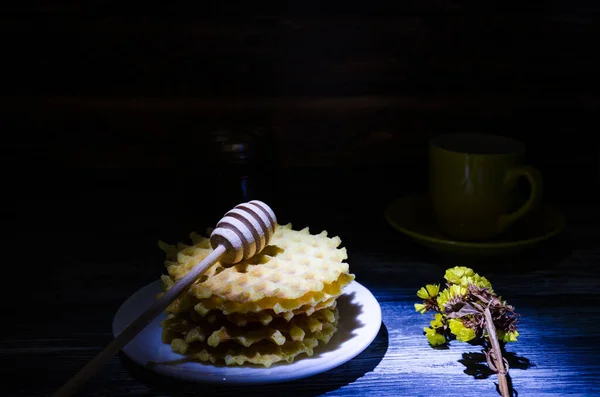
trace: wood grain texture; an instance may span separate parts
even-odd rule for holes
[[[7,13],[0,20],[8,69],[15,75],[26,77],[7,81],[4,87],[6,93],[37,94],[43,93],[62,94],[177,96],[217,95],[355,95],[379,93],[419,93],[474,92],[518,93],[593,92],[597,86],[593,78],[597,65],[589,46],[600,34],[593,16],[583,9],[571,10],[547,6],[534,12],[501,12],[472,5],[435,1],[420,10],[407,9],[385,15],[351,14],[332,16],[303,15],[300,9],[280,16],[275,12],[261,15],[257,13],[236,18],[215,18],[210,15],[128,17],[114,13],[110,16],[88,15],[60,10],[14,15]]]
[[[199,168],[219,162],[228,163],[227,143],[244,143],[251,147],[246,161],[284,167],[336,165],[370,166],[386,164],[399,167],[423,161],[428,139],[436,134],[461,131],[497,133],[525,141],[530,161],[541,163],[580,163],[583,168],[591,166],[597,169],[599,137],[589,134],[589,125],[593,125],[600,105],[597,99],[584,95],[490,95],[399,96],[309,97],[195,98],[191,99],[99,97],[3,97],[0,101],[4,113],[0,119],[11,133],[4,139],[8,155],[1,160],[8,164],[21,162],[25,159],[41,167],[57,166],[107,168],[129,167],[138,168]],[[230,142],[219,142],[226,137]]]
[[[599,330],[600,310],[598,267],[600,263],[600,214],[597,197],[590,194],[573,204],[573,196],[550,197],[566,213],[568,228],[558,239],[519,256],[481,261],[436,255],[405,240],[383,221],[383,209],[397,196],[416,187],[387,184],[381,176],[347,173],[334,180],[323,171],[284,175],[272,188],[255,192],[273,208],[281,222],[291,221],[295,227],[309,226],[314,233],[326,228],[332,235],[340,235],[348,250],[350,266],[358,281],[372,291],[382,307],[383,325],[373,344],[355,359],[333,370],[304,380],[261,387],[217,387],[178,382],[148,372],[122,356],[113,358],[85,387],[81,394],[87,396],[297,395],[304,396],[422,396],[439,395],[494,396],[495,376],[485,371],[480,347],[453,342],[448,350],[430,348],[421,332],[430,319],[413,311],[418,287],[441,279],[445,268],[457,264],[469,264],[492,281],[496,290],[513,304],[521,315],[519,343],[508,345],[511,381],[520,396],[591,396],[600,393]],[[18,300],[4,309],[11,326],[3,327],[0,348],[0,367],[5,377],[3,396],[48,396],[110,342],[112,317],[122,302],[141,287],[157,279],[164,270],[156,241],[160,238],[170,242],[186,238],[186,234],[213,224],[238,199],[219,194],[202,202],[194,192],[202,190],[202,185],[188,184],[189,200],[163,187],[166,176],[149,178],[123,172],[110,174],[86,174],[73,179],[54,178],[55,192],[42,197],[16,191],[24,196],[2,215],[12,234],[6,260],[12,263],[44,264]],[[8,280],[18,279],[23,267],[6,267]]]
[[[253,2],[231,11],[220,7],[193,14],[173,6],[145,4],[142,17],[138,5],[113,7],[107,2],[76,6],[70,2],[2,7],[0,26],[4,73],[0,120],[4,128],[2,165],[5,204],[0,209],[4,229],[3,292],[18,299],[5,300],[0,355],[3,396],[47,396],[53,392],[111,341],[112,316],[126,298],[164,272],[156,240],[176,241],[214,224],[225,211],[250,197],[263,200],[273,207],[281,221],[340,236],[349,252],[351,269],[379,300],[384,315],[380,335],[360,356],[333,370],[305,380],[263,387],[211,387],[168,380],[142,369],[123,356],[113,358],[82,392],[83,396],[391,396],[494,396],[494,376],[485,372],[479,347],[454,342],[447,350],[431,349],[421,334],[429,319],[413,311],[418,287],[440,279],[446,266],[466,263],[487,276],[522,316],[519,342],[509,346],[512,383],[521,396],[600,395],[600,276],[600,216],[598,136],[586,137],[599,112],[596,45],[600,36],[597,1],[505,3],[414,1],[402,2],[334,2],[315,6],[282,2],[275,8]],[[543,171],[547,199],[565,212],[568,227],[560,238],[519,256],[483,261],[436,255],[409,242],[383,222],[383,209],[398,196],[423,187],[427,138],[444,131],[486,131],[512,136],[526,142],[530,161]],[[245,143],[257,138],[263,163],[254,168],[234,166],[225,173],[212,172],[231,160],[214,138],[225,130]],[[350,167],[294,171],[296,165]]]

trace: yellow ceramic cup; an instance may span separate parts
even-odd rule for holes
[[[525,149],[523,144],[507,137],[485,134],[449,134],[438,136],[432,139],[429,146],[429,191],[436,219],[441,231],[450,237],[464,241],[482,241],[492,239],[505,231],[517,220],[533,209],[541,200],[543,183],[539,171],[532,167],[520,165],[519,160],[524,153]],[[521,177],[526,178],[531,186],[530,195],[526,201],[520,208],[514,209],[517,197],[516,182]]]

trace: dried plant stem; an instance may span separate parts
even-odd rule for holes
[[[484,313],[487,333],[492,347],[492,356],[495,363],[495,367],[499,383],[499,389],[502,397],[511,397],[508,385],[508,381],[506,377],[507,371],[504,364],[504,360],[501,351],[500,345],[498,341],[497,335],[489,307],[485,307]]]

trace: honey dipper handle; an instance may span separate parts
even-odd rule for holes
[[[64,397],[71,396],[91,377],[113,356],[117,353],[161,313],[178,297],[188,288],[212,265],[225,253],[226,249],[223,245],[219,245],[202,261],[197,265],[187,274],[170,288],[163,296],[155,301],[149,309],[148,309],[135,320],[109,344],[54,394],[54,397]]]

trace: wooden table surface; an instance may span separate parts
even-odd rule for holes
[[[264,396],[268,395],[333,396],[494,396],[496,377],[485,369],[480,347],[453,341],[448,349],[431,349],[422,333],[430,318],[414,311],[417,289],[426,283],[441,281],[445,268],[457,264],[467,264],[490,279],[496,291],[514,305],[522,317],[519,324],[519,342],[507,346],[512,383],[519,396],[600,395],[600,275],[600,207],[597,196],[587,195],[577,200],[550,195],[567,217],[567,228],[558,238],[518,256],[482,260],[441,256],[416,245],[385,224],[383,209],[396,197],[417,188],[419,184],[393,183],[367,173],[341,174],[334,178],[314,170],[306,174],[276,174],[268,185],[254,184],[249,194],[271,203],[282,223],[292,222],[295,228],[309,226],[314,233],[326,229],[333,235],[339,235],[348,250],[350,267],[358,282],[369,288],[381,305],[383,322],[376,340],[356,358],[330,371],[306,379],[259,387],[220,387],[176,381],[147,371],[123,356],[114,357],[81,391],[81,396]],[[13,205],[2,208],[4,221],[11,231],[5,251],[6,291],[13,291],[5,312],[0,349],[0,367],[3,375],[2,396],[48,396],[110,342],[112,317],[123,301],[140,288],[157,279],[164,270],[157,240],[177,241],[193,230],[202,231],[216,222],[225,210],[243,199],[237,185],[207,198],[202,192],[218,179],[207,173],[163,173],[159,175],[114,171],[49,178],[38,177],[36,186],[24,185],[15,191]]]

